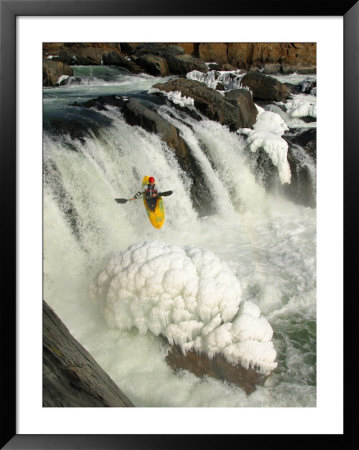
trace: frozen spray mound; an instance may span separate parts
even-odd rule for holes
[[[207,353],[210,358],[220,352],[232,364],[240,363],[245,368],[253,368],[264,374],[268,374],[278,365],[275,361],[276,353],[271,340],[273,332],[269,323],[261,314],[257,306],[250,301],[241,301],[241,287],[239,281],[226,265],[215,255],[209,251],[190,246],[181,247],[158,241],[144,241],[131,246],[126,250],[112,256],[104,270],[97,276],[90,286],[91,295],[101,302],[108,325],[115,328],[128,329],[135,327],[143,334],[150,330],[156,336],[161,334],[167,338],[170,344],[178,344],[184,353],[190,350]]]

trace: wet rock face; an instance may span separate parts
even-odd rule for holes
[[[74,338],[59,318],[47,304],[43,301],[43,407],[134,407],[132,403],[85,349]]]
[[[166,357],[166,361],[171,368],[176,371],[182,369],[188,370],[198,377],[208,376],[235,384],[244,390],[247,396],[256,390],[256,385],[263,385],[269,375],[263,375],[251,369],[246,369],[239,365],[233,365],[226,361],[224,357],[219,354],[215,356],[211,359],[203,353],[198,353],[194,351],[188,351],[185,356],[178,345],[172,345]]]
[[[286,101],[289,97],[291,93],[289,88],[285,84],[281,83],[274,78],[257,72],[249,72],[243,77],[241,85],[247,87],[252,91],[254,100],[275,101]]]
[[[250,94],[236,93],[231,94],[226,98],[214,89],[208,87],[203,83],[193,80],[188,80],[184,78],[179,78],[163,83],[159,83],[153,86],[156,89],[166,92],[179,91],[183,97],[189,97],[193,99],[195,107],[204,115],[210,119],[217,121],[223,125],[227,126],[233,131],[245,127],[251,127],[255,123],[257,112],[252,98]]]

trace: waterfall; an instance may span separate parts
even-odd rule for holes
[[[115,80],[86,79],[90,86],[81,83],[45,90],[44,110],[45,126],[43,142],[44,174],[44,298],[60,317],[71,332],[91,353],[132,401],[141,406],[261,406],[263,402],[272,406],[312,406],[315,401],[315,370],[312,365],[315,352],[315,239],[315,209],[304,207],[266,191],[256,176],[244,137],[215,122],[205,119],[198,121],[175,108],[160,106],[156,112],[176,127],[202,171],[213,200],[213,212],[201,217],[192,202],[191,191],[193,180],[181,167],[173,150],[156,134],[128,124],[117,108],[108,107],[106,111],[81,113],[68,105],[76,100],[107,93],[109,88],[117,95],[141,95],[156,82],[152,77],[118,76]],[[100,309],[90,298],[88,290],[91,283],[113,255],[136,243],[156,240],[180,247],[193,246],[210,251],[226,264],[241,284],[243,300],[255,303],[268,319],[274,331],[274,341],[279,363],[268,384],[248,400],[239,388],[228,389],[219,381],[199,380],[191,376],[173,374],[163,360],[164,346],[150,333],[141,336],[136,329],[114,330],[108,327]],[[153,175],[160,191],[172,190],[174,194],[164,199],[166,219],[160,231],[151,227],[141,200],[119,204],[113,200],[118,197],[130,198],[140,190],[143,175]],[[87,131],[80,136],[54,132],[47,124],[57,115],[82,120]],[[311,174],[315,178],[314,166],[310,166]],[[299,156],[309,168],[310,162]],[[306,343],[304,348],[299,344],[304,338]],[[291,382],[298,389],[290,389]]]

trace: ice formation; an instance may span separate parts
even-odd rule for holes
[[[241,81],[245,73],[239,70],[229,71],[223,71],[211,70],[206,73],[195,70],[186,74],[186,79],[192,80],[199,81],[206,84],[209,88],[217,89],[218,83],[222,84],[225,90],[229,90],[238,89],[242,88]]]
[[[281,137],[288,128],[284,121],[279,114],[269,111],[265,111],[261,108],[258,108],[259,111],[256,122],[253,127],[253,130],[245,128],[239,130],[240,133],[248,135],[247,142],[251,151],[254,152],[261,148],[267,153],[278,170],[280,180],[282,184],[291,182],[291,173],[289,164],[287,159],[288,145],[286,141]]]
[[[311,96],[298,96],[292,100],[287,102],[286,107],[287,112],[290,117],[305,117],[307,116],[315,118],[317,117],[316,106],[316,102],[315,98],[311,99]]]
[[[160,90],[156,88],[152,88],[147,92],[152,93],[156,93],[160,92],[163,95],[167,96],[169,100],[171,100],[173,103],[178,105],[182,107],[193,107],[194,105],[194,99],[190,97],[182,96],[181,92],[179,91],[172,91],[168,92]]]
[[[103,308],[105,318],[109,326],[121,329],[130,329],[135,327],[143,334],[150,330],[156,336],[161,334],[167,338],[170,344],[178,344],[184,353],[190,350],[207,353],[210,358],[221,352],[232,365],[239,363],[246,368],[254,368],[264,374],[268,374],[278,365],[275,361],[276,353],[271,339],[273,332],[271,326],[254,303],[241,300],[241,287],[239,281],[226,264],[210,251],[190,246],[181,247],[158,241],[145,241],[132,245],[127,249],[112,256],[104,269],[93,281],[90,286],[91,295],[99,301]]]

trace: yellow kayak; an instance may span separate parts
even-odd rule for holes
[[[158,197],[154,210],[150,208],[147,202],[144,193],[143,196],[143,200],[146,211],[149,219],[154,228],[160,229],[163,225],[165,220],[165,211],[163,202],[162,197]],[[149,176],[145,176],[143,179],[142,183],[142,187],[143,187],[149,184]]]

